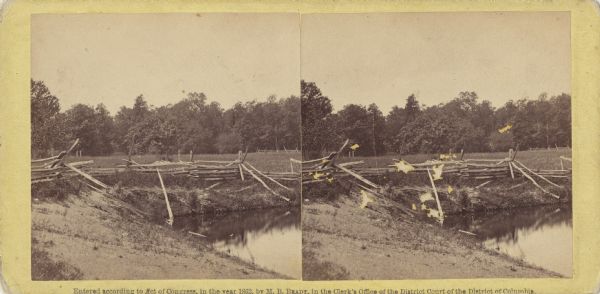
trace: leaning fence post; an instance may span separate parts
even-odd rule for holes
[[[508,158],[509,158],[508,164],[510,171],[511,177],[514,181],[514,173],[512,165],[513,155],[513,150],[511,147],[509,150],[509,154]]]
[[[238,152],[238,166],[241,180],[244,181],[244,176],[242,168],[242,152],[240,149]]]
[[[559,199],[561,198],[557,195],[546,190],[542,187],[529,175],[522,169],[517,165],[515,164],[514,166],[522,175],[528,179],[537,187],[545,193],[546,193],[557,199]]]
[[[158,168],[156,168],[156,169],[160,182],[163,192],[165,199],[168,212],[169,218],[167,221],[167,224],[172,225],[174,221],[174,217],[172,212],[168,198],[167,192],[165,187],[160,173]]]
[[[256,175],[255,175],[253,171],[249,169],[243,164],[239,164],[239,166],[244,168],[247,172],[259,182],[268,190],[273,194],[283,199],[288,202],[290,202],[290,199],[281,195],[280,195],[266,185],[266,183]]]
[[[440,217],[440,223],[443,223],[444,217],[444,215],[439,198],[435,184],[433,179],[431,175],[429,167],[427,167],[427,170],[430,181],[434,192],[435,198],[439,213]]]

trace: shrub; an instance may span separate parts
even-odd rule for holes
[[[36,183],[31,186],[31,198],[47,199],[62,200],[66,199],[70,195],[79,195],[84,187],[82,183],[73,178],[66,179],[66,178],[59,179],[48,182]]]

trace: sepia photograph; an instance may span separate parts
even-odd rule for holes
[[[32,14],[31,23],[31,279],[35,281],[64,280],[272,279],[301,279],[300,178],[301,169],[300,58],[299,14],[221,13],[187,13],[183,14]]]
[[[302,151],[302,243],[304,280],[381,280],[469,278],[570,278],[573,274],[573,233],[571,199],[572,163],[571,114],[570,12],[445,12],[429,13],[306,14],[302,16],[301,79]]]
[[[600,156],[600,66],[600,0],[516,1],[460,0],[451,1],[389,0],[165,1],[94,1],[0,0],[0,289],[0,293],[113,294],[477,294],[600,293]]]

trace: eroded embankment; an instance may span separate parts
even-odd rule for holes
[[[491,179],[477,179],[465,178],[455,175],[445,175],[440,179],[435,181],[436,191],[439,197],[443,212],[447,214],[455,214],[467,212],[476,212],[562,203],[571,202],[571,182],[569,178],[552,179],[553,183],[561,187],[554,186],[538,179],[538,183],[544,188],[545,192],[533,185],[527,178],[520,176]],[[420,211],[422,195],[429,193],[433,197],[424,204],[429,208],[438,208],[433,198],[434,194],[430,180],[426,174],[408,173],[388,173],[381,176],[369,179],[383,187],[383,193],[393,200],[408,208],[412,208],[413,203]],[[334,199],[340,195],[349,193],[354,186],[343,181],[339,181],[336,185],[322,183],[315,185],[311,185],[304,190],[304,195],[310,196],[315,191],[316,198]]]
[[[211,248],[209,242],[200,237],[172,229],[164,223],[167,213],[164,197],[157,178],[119,175],[112,178],[105,177],[101,180],[114,187],[108,196],[88,189],[77,181],[56,181],[32,186],[32,279],[37,280],[93,279],[200,279],[227,278],[236,279],[255,278],[262,279],[285,278],[284,276],[218,252]],[[225,183],[207,189],[215,183],[200,184],[173,177],[165,177],[165,183],[171,204],[176,215],[201,212],[205,213],[293,205],[298,201],[289,203],[253,185],[252,181]]]
[[[431,187],[424,179],[399,179],[391,178],[373,179],[385,187],[387,197],[373,197],[374,202],[368,204],[366,208],[360,208],[363,201],[361,195],[352,192],[353,186],[340,183],[333,185],[322,184],[304,187],[303,224],[303,278],[310,280],[349,279],[393,279],[511,277],[558,277],[559,275],[527,264],[484,248],[476,237],[445,229],[427,217],[428,210],[437,208],[434,200],[428,200],[421,206],[420,196],[431,191]],[[435,182],[442,207],[447,214],[547,204],[569,200],[570,191],[563,191],[564,198],[558,200],[540,191],[520,178],[496,180],[478,188],[485,180],[474,183],[449,178]]]
[[[170,203],[174,215],[205,214],[221,213],[225,212],[293,206],[299,206],[300,199],[299,186],[296,182],[291,185],[291,191],[278,187],[272,187],[276,193],[291,200],[286,201],[267,190],[259,183],[251,179],[241,180],[229,180],[225,182],[206,181],[182,176],[162,175]],[[135,206],[155,217],[159,216],[164,218],[168,215],[165,205],[164,195],[156,174],[145,174],[129,172],[99,178],[104,182],[114,187],[114,194],[122,200]]]
[[[507,209],[554,204],[571,202],[571,184],[568,179],[554,180],[561,188],[545,184],[545,190],[560,197],[556,198],[534,186],[528,179],[522,177],[487,180],[462,179],[458,177],[447,176],[440,180],[435,182],[437,191],[441,204],[443,212],[448,215],[469,212],[479,212],[492,210]],[[412,186],[397,186],[387,185],[389,193],[393,199],[410,207],[415,203],[420,209],[421,197],[425,192],[434,195],[431,185],[422,183]],[[425,203],[428,208],[437,208],[434,200],[432,199]]]

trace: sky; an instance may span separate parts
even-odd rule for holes
[[[407,97],[413,92],[422,104],[433,105],[448,101],[462,91],[473,91],[497,107],[512,99],[535,98],[543,92],[553,95],[570,92],[570,16],[568,12],[477,12],[473,13],[380,13],[358,14],[269,14],[69,14],[65,15],[39,14],[32,16],[31,32],[32,78],[44,81],[52,93],[58,97],[63,111],[77,102],[92,105],[104,103],[113,115],[122,106],[131,106],[138,95],[143,94],[149,104],[157,106],[176,103],[190,92],[204,92],[210,101],[216,101],[226,108],[239,101],[263,100],[272,95],[283,97],[299,94],[299,80],[313,81],[332,100],[335,111],[350,103],[367,104],[376,103],[385,114],[395,105],[403,106]]]
[[[307,81],[315,82],[325,96],[331,99],[335,110],[340,110],[345,104],[356,103],[366,105],[375,102],[385,114],[395,105],[403,106],[410,93],[415,93],[419,102],[430,106],[449,101],[462,91],[475,91],[481,99],[489,100],[495,108],[502,106],[506,101],[525,97],[536,98],[543,92],[553,95],[570,92],[570,16],[568,12],[522,12],[478,13],[414,13],[322,14],[302,15],[301,43],[302,78]]]
[[[300,37],[299,16],[295,14],[78,14],[58,15],[48,14],[32,15],[31,32],[32,79],[44,81],[52,93],[59,98],[62,111],[77,103],[93,105],[104,103],[113,115],[122,106],[131,107],[136,97],[142,93],[150,105],[158,106],[175,103],[185,97],[188,92],[204,92],[210,101],[216,101],[226,108],[239,101],[264,100],[269,96],[286,97],[300,94]]]

